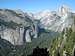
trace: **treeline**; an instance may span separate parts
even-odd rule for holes
[[[4,21],[5,20],[0,19],[0,26],[4,25],[5,26],[8,28],[16,29],[18,27],[22,25],[20,24],[18,24],[12,21],[8,22]]]
[[[64,29],[60,36],[56,38],[53,39],[50,46],[50,51],[51,55],[58,56],[58,52],[59,54],[59,56],[65,56],[63,55],[70,56],[74,56],[75,55],[74,51],[75,52],[74,48],[75,49],[74,45],[75,47],[75,32],[73,32],[72,28],[67,28],[65,29]]]

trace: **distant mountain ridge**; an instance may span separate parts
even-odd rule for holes
[[[74,16],[75,13],[73,13],[71,9],[64,5],[60,7],[58,11],[46,11],[39,13],[37,14],[39,15],[35,15],[35,18],[38,19],[39,17],[41,27],[42,27],[49,30],[57,31],[61,31],[65,28],[67,27],[71,27],[74,23],[74,20],[73,15],[74,17],[75,15]],[[41,15],[41,16],[40,17],[40,15]]]

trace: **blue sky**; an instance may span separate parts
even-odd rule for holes
[[[74,10],[75,10],[75,0],[0,0],[0,8],[4,8],[15,9],[20,9],[24,11],[37,12],[35,11],[47,10],[45,9],[54,10],[58,8],[58,7],[64,4],[68,5],[70,7]]]

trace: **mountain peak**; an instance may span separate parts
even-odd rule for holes
[[[62,5],[58,10],[60,16],[63,16],[71,11],[69,7],[66,5]]]

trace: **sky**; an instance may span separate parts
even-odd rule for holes
[[[20,9],[24,11],[35,12],[41,11],[44,10],[51,10],[51,11],[55,10],[60,7],[60,6],[64,4],[68,6],[72,9],[75,10],[75,0],[0,0],[0,8],[12,9],[15,10]]]

